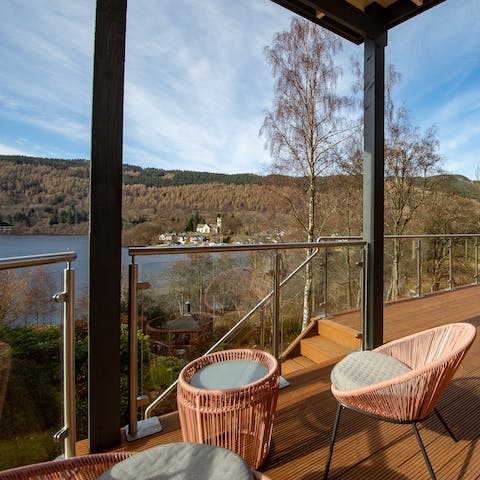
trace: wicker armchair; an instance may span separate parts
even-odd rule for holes
[[[455,437],[435,407],[448,385],[476,336],[476,327],[467,323],[456,323],[434,328],[390,342],[369,352],[359,352],[349,355],[335,366],[331,374],[332,383],[331,391],[339,403],[332,436],[324,477],[327,478],[341,411],[346,408],[383,420],[395,423],[411,423],[431,477],[435,480],[435,475],[416,425],[434,412],[455,441]]]
[[[132,453],[107,453],[105,454],[94,454],[85,456],[81,456],[65,460],[50,461],[43,463],[21,467],[0,472],[0,480],[59,480],[63,479],[82,480],[95,480],[103,473],[117,463],[124,460],[129,457]]]

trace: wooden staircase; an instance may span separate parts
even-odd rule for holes
[[[342,358],[351,351],[356,350],[360,348],[360,339],[356,338],[357,331],[348,327],[327,319],[315,319],[315,324],[310,327],[303,338],[300,338],[295,346],[290,349],[281,365],[282,374],[290,373],[310,366],[324,363],[329,364]]]

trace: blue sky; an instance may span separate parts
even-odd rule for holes
[[[288,28],[291,13],[268,0],[130,0],[128,9],[124,141],[124,162],[145,167],[238,173],[242,172],[267,173],[271,159],[264,147],[265,139],[258,134],[266,110],[272,103],[273,79],[263,53],[275,32]],[[0,154],[18,154],[62,158],[89,158],[94,20],[94,0],[0,0],[2,23],[0,34]],[[439,6],[390,31],[386,57],[402,73],[402,81],[395,91],[395,99],[408,105],[414,124],[424,128],[437,126],[444,170],[474,178],[480,159],[480,6],[477,0],[448,0]],[[349,66],[351,56],[362,59],[363,47],[344,42],[344,54],[338,59],[345,72],[338,89],[348,94],[351,81]]]

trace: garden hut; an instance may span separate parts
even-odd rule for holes
[[[191,313],[191,303],[186,301],[183,313],[172,320],[166,322],[160,326],[155,326],[154,321],[149,322],[147,329],[147,333],[151,337],[153,350],[158,354],[166,356],[180,356],[189,359],[193,353],[205,343],[209,342],[212,336],[213,328],[213,321],[211,316],[199,313]]]

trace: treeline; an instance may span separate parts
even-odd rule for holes
[[[211,183],[240,185],[249,184],[259,184],[264,181],[264,177],[252,174],[228,174],[175,170],[167,171],[154,168],[148,168],[142,169],[138,167],[134,169],[132,166],[124,165],[124,184],[142,184],[146,186],[153,186],[157,187],[168,186],[174,186],[198,184],[213,184]]]
[[[214,224],[219,213],[222,217],[223,233],[241,240],[246,237],[261,241],[304,240],[304,233],[299,225],[305,220],[305,208],[302,191],[303,179],[283,176],[244,176],[245,183],[240,183],[241,175],[210,174],[198,172],[169,171],[126,165],[123,170],[126,181],[123,190],[123,245],[155,243],[160,233],[184,230],[191,216],[197,211],[207,223]],[[70,234],[86,234],[88,229],[89,162],[84,160],[63,160],[10,156],[0,156],[0,219],[14,225],[14,233]],[[408,226],[411,233],[422,233],[446,231],[477,231],[479,183],[462,176],[439,175],[429,179],[429,187],[439,195],[431,198],[432,211],[428,201]],[[360,177],[333,175],[319,179],[316,211],[318,216],[319,234],[359,234],[361,230],[362,181]],[[153,186],[161,179],[172,184],[164,186]],[[387,200],[386,214],[393,208]],[[386,216],[386,231],[390,233],[390,227]],[[441,204],[446,206],[440,210],[436,207]]]
[[[88,160],[80,159],[59,159],[38,157],[34,157],[15,155],[0,155],[0,160],[14,163],[20,165],[31,165],[52,167],[58,169],[65,169],[73,167],[79,167],[86,172],[88,177],[89,162]]]
[[[250,184],[279,183],[280,176],[276,175],[266,176],[262,176],[249,173],[239,174],[229,174],[176,170],[168,170],[153,168],[144,168],[137,166],[125,164],[123,167],[123,179],[125,184],[130,185],[139,184],[158,187],[165,186],[173,186],[197,184],[209,184],[213,183],[222,184],[232,184],[239,185]],[[72,175],[88,178],[89,174],[89,160],[72,160],[16,156],[0,155],[0,161],[10,162],[17,165],[25,165],[49,167],[56,169],[66,169],[71,170],[72,166],[76,168],[75,173]],[[290,177],[285,177],[285,182],[291,181]]]

